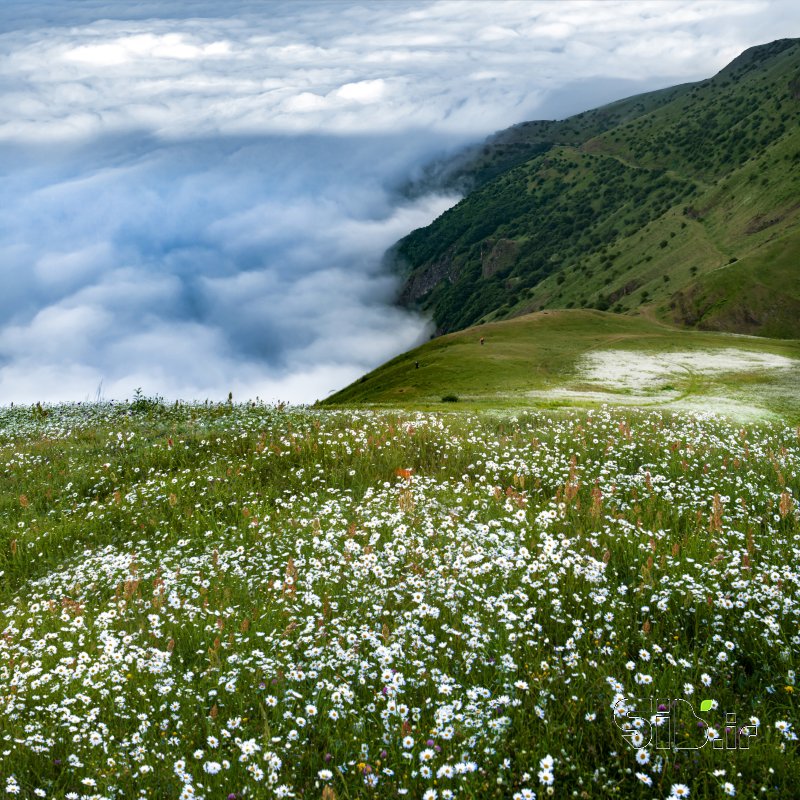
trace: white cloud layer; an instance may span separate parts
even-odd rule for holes
[[[100,3],[48,3],[52,18],[29,28],[24,25],[26,3],[6,0],[5,15],[14,28],[0,38],[0,79],[5,100],[0,106],[0,140],[53,140],[144,128],[164,137],[298,131],[370,132],[429,127],[475,136],[529,117],[545,97],[567,83],[596,78],[644,81],[693,79],[717,70],[748,45],[787,34],[787,23],[800,20],[793,4],[751,0],[665,0],[649,2],[575,0],[564,2],[447,0],[433,3],[270,2],[257,4],[225,2],[225,15],[216,15],[204,3],[152,3],[130,10]]]
[[[0,262],[0,321],[0,396],[3,400],[84,399],[101,385],[107,397],[129,397],[136,387],[174,397],[219,397],[231,390],[240,398],[311,400],[351,381],[371,365],[415,344],[428,329],[423,319],[391,307],[397,281],[381,267],[381,252],[408,231],[429,222],[456,199],[435,195],[404,202],[375,177],[385,180],[405,174],[424,155],[404,137],[361,137],[356,147],[351,139],[323,137],[265,137],[151,144],[124,136],[60,153],[13,154],[2,166],[13,178],[0,187],[0,236],[6,257]]]
[[[129,397],[136,387],[174,397],[237,395],[310,402],[426,336],[426,321],[391,306],[397,282],[381,268],[381,254],[393,241],[442,212],[455,198],[404,199],[395,189],[428,159],[522,119],[562,116],[635,92],[711,75],[746,47],[800,31],[800,8],[792,2],[710,0],[521,2],[204,2],[123,3],[3,0],[0,20],[0,402],[92,397],[101,383],[106,397]]]

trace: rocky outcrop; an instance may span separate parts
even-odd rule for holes
[[[510,239],[503,238],[498,240],[487,240],[481,244],[481,258],[482,276],[487,279],[499,272],[504,272],[512,267],[516,260],[519,248],[516,242]]]
[[[438,285],[442,280],[448,280],[452,283],[457,280],[460,270],[459,265],[454,262],[452,249],[437,260],[423,265],[412,272],[402,289],[399,300],[402,305],[417,303]]]

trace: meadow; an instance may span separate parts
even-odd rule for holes
[[[651,798],[796,797],[800,771],[795,677],[800,639],[799,428],[774,420],[744,425],[705,415],[607,408],[514,412],[343,410],[240,404],[172,405],[139,396],[133,403],[0,408],[0,794],[23,798],[415,798]]]
[[[595,408],[600,405],[645,407],[667,411],[695,412],[715,409],[740,422],[766,420],[800,423],[800,341],[678,329],[644,317],[577,309],[540,312],[478,326],[437,337],[389,361],[324,400],[322,405],[382,408],[442,409],[442,397],[456,397],[462,408],[474,411],[524,411],[531,408]]]

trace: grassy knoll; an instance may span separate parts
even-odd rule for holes
[[[799,419],[800,343],[793,340],[779,340],[677,329],[651,320],[588,310],[543,312],[480,326],[439,337],[388,362],[328,399],[326,404],[367,404],[421,408],[442,408],[442,398],[451,394],[472,407],[546,407],[596,405],[603,403],[670,407],[715,410],[741,415],[778,413],[792,419]],[[584,367],[608,352],[639,357],[668,361],[640,386],[631,375],[609,367],[604,375],[588,374]],[[727,361],[725,355],[753,354],[754,362]],[[668,358],[675,354],[691,354],[671,365]],[[775,369],[773,355],[784,366]]]

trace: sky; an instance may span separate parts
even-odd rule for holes
[[[790,0],[600,0],[395,2],[391,0],[264,2],[48,0],[4,0],[0,6],[0,404],[132,398],[134,392],[188,400],[255,399],[304,403],[323,398],[389,358],[429,338],[433,329],[426,318],[394,306],[400,281],[382,257],[387,248],[410,231],[432,221],[460,198],[434,189],[410,199],[403,188],[429,164],[518,121],[562,117],[642,91],[709,77],[749,46],[800,33],[800,5]]]

